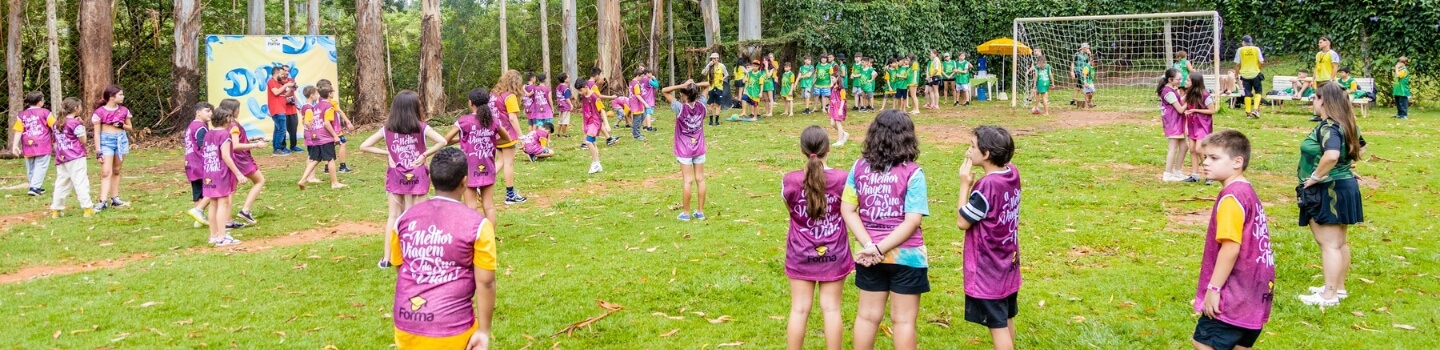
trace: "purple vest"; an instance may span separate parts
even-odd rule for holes
[[[641,86],[641,94],[645,101],[651,106],[655,106],[655,88],[651,84],[654,78],[648,78],[643,80]]]
[[[425,132],[430,127],[422,124],[420,131],[412,134],[401,134],[385,130],[385,137],[389,154],[389,161],[391,165],[387,171],[386,183],[385,187],[388,193],[400,195],[426,195],[429,191],[430,181],[428,175],[428,170],[426,166],[413,167],[414,162],[420,159],[428,147]]]
[[[222,159],[222,148],[232,147],[230,136],[228,128],[219,130],[211,128],[207,130],[203,142],[199,145],[201,158],[201,172],[203,180],[202,195],[206,198],[221,198],[231,195],[235,190],[237,179],[237,174],[233,174]]]
[[[1183,97],[1177,90],[1170,86],[1168,85],[1163,87],[1159,96],[1161,101],[1162,117],[1177,120],[1181,117],[1180,111],[1176,110],[1172,104],[1165,101],[1165,96],[1172,93],[1183,103]]]
[[[872,172],[867,161],[862,158],[855,163],[853,171],[860,216],[863,224],[874,242],[879,242],[889,236],[905,219],[904,204],[910,178],[920,168],[915,162],[907,162],[893,167],[887,172]],[[898,247],[902,248],[920,247],[924,245],[921,228],[917,227],[912,235]]]
[[[468,178],[466,187],[475,188],[494,185],[496,176],[495,161],[496,143],[498,139],[498,121],[492,120],[490,127],[483,127],[474,114],[468,114],[458,119],[456,125],[460,132],[460,148],[465,154],[468,167]]]
[[[638,114],[643,113],[646,106],[642,99],[643,97],[643,90],[642,86],[648,86],[648,82],[642,78],[636,77],[630,83],[629,89],[632,97],[627,102],[631,113]]]
[[[683,158],[693,158],[706,154],[706,144],[704,132],[704,121],[707,111],[705,105],[698,101],[687,104],[682,104],[676,118],[673,152],[676,157]]]
[[[117,106],[117,109],[112,111],[107,109],[103,106],[96,108],[93,113],[97,118],[96,119],[99,123],[113,126],[122,123],[131,117],[130,113],[126,107],[122,106]]]
[[[20,137],[22,153],[22,157],[34,157],[48,155],[52,152],[53,138],[51,128],[48,124],[48,120],[51,114],[49,110],[42,108],[27,108],[16,115],[17,120],[23,127]]]
[[[239,150],[241,149],[234,149],[232,144],[232,159],[242,175],[248,175],[258,171],[258,167],[249,149]],[[245,130],[241,124],[237,122],[232,122],[230,128],[230,134],[238,136],[239,143],[251,143]]]
[[[54,133],[56,157],[56,164],[62,164],[77,159],[83,159],[86,155],[86,148],[75,134],[76,130],[84,125],[78,118],[66,118],[63,120],[57,121],[53,129]]]
[[[561,112],[569,112],[573,110],[570,99],[567,95],[570,91],[568,84],[560,84],[554,88],[557,110]]]
[[[336,142],[335,138],[326,128],[327,121],[324,118],[325,114],[333,109],[333,105],[331,105],[329,101],[321,100],[309,107],[309,112],[313,114],[313,119],[311,119],[307,129],[307,143],[318,146]]]
[[[804,189],[805,171],[797,171],[786,174],[782,181],[782,196],[789,211],[790,225],[787,236],[785,272],[789,278],[810,281],[833,281],[843,279],[854,269],[854,262],[850,252],[847,230],[840,215],[841,199],[848,173],[841,169],[824,170],[826,211],[822,218],[809,218],[807,211],[807,202]]]
[[[184,147],[185,172],[188,181],[195,181],[203,178],[202,167],[202,159],[199,144],[196,139],[199,130],[206,128],[206,123],[198,120],[193,120],[188,126],[182,140]]]
[[[543,128],[537,128],[525,136],[521,139],[523,146],[523,151],[530,155],[540,155],[546,148],[544,144],[549,137],[549,133]]]
[[[520,94],[521,104],[526,113],[528,119],[537,119],[535,115],[535,105],[534,101],[535,95]],[[535,90],[533,85],[529,85],[527,84],[522,87],[523,92],[531,93]]]
[[[527,115],[528,119],[549,119],[553,118],[553,112],[549,102],[549,88],[543,85],[532,85],[526,89],[532,93],[529,101],[530,105],[527,108]]]
[[[1021,180],[1016,167],[1012,164],[1006,166],[1006,170],[985,175],[975,184],[974,191],[984,198],[989,208],[983,219],[966,230],[963,255],[964,289],[966,295],[983,299],[1003,299],[1018,291],[1021,285],[1020,263],[1018,257],[1018,221],[1021,199]]]
[[[598,95],[592,91],[590,95],[580,98],[582,119],[582,124],[587,127],[593,126],[599,128],[602,123],[601,111],[597,105],[598,101]]]
[[[476,289],[474,267],[474,245],[478,238],[480,229],[485,219],[483,215],[458,202],[442,198],[434,198],[417,204],[403,213],[397,220],[396,225],[403,260],[398,269],[392,314],[396,329],[413,334],[430,337],[447,337],[464,333],[476,323],[472,301]]]
[[[1272,308],[1275,273],[1275,257],[1271,244],[1268,220],[1261,203],[1249,182],[1235,182],[1221,190],[1214,205],[1205,241],[1204,253],[1194,303],[1195,310],[1199,312],[1203,306],[1203,300],[1221,246],[1216,240],[1216,217],[1221,200],[1228,196],[1235,198],[1244,211],[1243,236],[1238,257],[1225,285],[1221,287],[1219,308],[1224,312],[1216,318],[1226,323],[1246,329],[1261,329],[1268,320]]]
[[[503,92],[492,96],[489,106],[496,121],[513,139],[518,138],[517,126],[511,124],[510,114],[506,105],[506,100],[513,95],[507,92]]]

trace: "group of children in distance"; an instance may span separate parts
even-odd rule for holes
[[[892,58],[882,67],[877,68],[875,59],[856,54],[848,68],[843,61],[845,56],[820,55],[818,64],[807,55],[797,72],[790,62],[778,63],[771,52],[763,60],[755,60],[744,66],[736,68],[735,85],[738,89],[744,117],[735,117],[732,121],[758,121],[762,101],[768,108],[767,117],[773,116],[777,101],[783,98],[786,104],[784,115],[794,116],[794,99],[797,92],[805,99],[803,115],[817,110],[830,112],[835,104],[846,101],[846,93],[855,96],[849,106],[850,111],[875,111],[874,96],[892,94],[897,101],[896,109],[910,109],[912,114],[918,114],[921,107],[919,87],[924,87],[928,102],[922,106],[927,109],[938,109],[941,95],[955,95],[953,105],[969,104],[970,98],[969,87],[971,68],[964,52],[959,53],[958,60],[951,59],[950,53],[945,53],[943,61],[938,53],[932,49],[924,71],[914,55]],[[729,78],[717,54],[712,54],[710,63],[704,70],[717,77],[710,83],[717,84]],[[818,96],[820,108],[812,108]],[[882,110],[888,99],[882,101]]]
[[[57,116],[44,107],[46,100],[40,92],[27,92],[23,100],[26,108],[18,113],[11,129],[11,152],[24,158],[29,197],[46,194],[43,185],[53,158],[57,174],[54,185],[55,191],[52,196],[51,215],[55,219],[63,216],[66,200],[71,192],[75,193],[85,218],[107,208],[129,206],[119,197],[120,173],[124,156],[129,153],[129,133],[132,129],[130,112],[122,104],[124,100],[123,90],[113,84],[103,91],[99,105],[93,111],[90,117],[94,137],[87,137],[86,124],[81,120],[82,106],[78,98],[65,98],[61,103],[61,115]],[[86,143],[93,139],[102,168],[101,186],[98,203],[92,203],[88,176]]]
[[[1213,115],[1219,112],[1218,104],[1207,90],[1202,75],[1194,74],[1188,76],[1188,84],[1183,84],[1181,69],[1169,68],[1157,84],[1156,93],[1161,101],[1161,120],[1164,134],[1167,139],[1167,153],[1162,181],[1194,183],[1204,180],[1200,173],[1203,155],[1202,142],[1213,130]],[[1192,155],[1190,174],[1186,175],[1182,164],[1187,153]]]
[[[1071,104],[1080,109],[1094,108],[1093,98],[1096,90],[1095,79],[1096,73],[1094,57],[1088,43],[1082,43],[1079,48],[1071,65],[1071,75],[1076,81],[1075,97],[1072,97]],[[1041,50],[1037,49],[1034,52],[1035,60],[1031,66],[1027,67],[1026,74],[1034,79],[1033,96],[1028,99],[1034,103],[1031,110],[1031,114],[1049,114],[1050,103],[1049,96],[1049,91],[1053,86],[1054,70]],[[1186,59],[1182,48],[1177,54],[1176,68],[1191,67]],[[1083,93],[1084,100],[1079,100],[1078,95]],[[1187,73],[1189,68],[1184,68]]]

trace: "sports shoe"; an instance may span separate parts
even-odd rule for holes
[[[237,214],[238,217],[252,224],[258,223],[253,216],[253,214],[248,211],[239,211]]]
[[[1337,292],[1337,297],[1334,299],[1325,299],[1319,294],[1307,294],[1298,296],[1302,303],[1308,306],[1318,306],[1325,307],[1338,305],[1340,301]]]
[[[32,196],[32,197],[40,195],[40,192],[35,188],[30,188],[28,192],[27,193],[28,196]]]
[[[1194,175],[1191,175],[1180,181],[1186,183],[1193,183],[1198,182],[1200,181],[1198,177]]]
[[[235,245],[242,243],[240,241],[228,236],[227,236],[218,240],[214,240],[209,243],[213,244],[215,247],[219,247]]]
[[[97,203],[96,203],[93,209],[95,212],[99,212],[104,210],[108,208],[107,202],[105,201],[101,201]]]
[[[341,164],[341,165],[338,171],[340,173],[352,173],[356,171],[352,168],[347,165],[349,164]]]
[[[618,137],[608,137],[606,141],[607,146],[611,146],[617,143],[618,143],[619,139]]]
[[[46,191],[43,187],[39,187],[35,189],[42,195],[46,193]]]
[[[383,259],[377,262],[377,267],[382,269],[391,267],[393,265],[387,260]]]
[[[696,220],[703,220],[706,218],[704,214],[704,213],[697,211],[690,216]]]
[[[306,152],[306,150],[297,146],[293,146],[288,150],[292,153],[301,153]]]
[[[646,137],[642,135],[632,137],[637,141],[646,141]]]
[[[93,216],[95,212],[94,209],[90,208],[85,208],[83,213],[83,217],[88,218]]]
[[[529,199],[521,196],[517,193],[511,192],[513,193],[507,193],[505,197],[504,204],[510,205],[522,203],[526,202]]]
[[[282,149],[278,149],[273,151],[272,155],[275,156],[287,156],[291,154],[292,153],[288,150]]]
[[[51,214],[51,218],[59,218],[62,216],[62,212],[59,210],[52,210]]]
[[[204,212],[198,208],[193,208],[185,212],[194,220],[196,227],[207,224]]]
[[[237,222],[230,222],[224,227],[227,229],[237,229],[242,228],[246,226],[245,224]]]
[[[110,199],[110,206],[113,207],[123,207],[131,205],[129,204],[131,203],[121,200],[121,198],[117,196]]]
[[[690,214],[688,213],[682,212],[677,216],[677,220],[682,221],[690,221],[692,218]]]
[[[1311,293],[1317,295],[1323,294],[1325,287],[1323,286],[1313,286],[1306,289]],[[1336,294],[1339,299],[1343,299],[1348,298],[1348,291],[1343,289],[1336,291]]]
[[[534,155],[528,154],[527,152],[526,156],[527,155],[530,162],[535,162],[537,161],[537,157]]]
[[[581,151],[582,150],[586,150],[588,149],[588,145],[584,143],[583,142],[580,146]]]
[[[1184,178],[1179,178],[1173,173],[1167,172],[1162,174],[1162,181],[1165,182],[1177,182],[1182,180]]]
[[[588,171],[588,174],[594,174],[603,171],[603,169],[602,165],[598,162],[593,162],[590,167]]]

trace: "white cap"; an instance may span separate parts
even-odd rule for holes
[[[1085,49],[1090,47],[1090,46],[1087,41],[1086,43],[1082,43],[1080,46],[1081,49]]]
[[[717,53],[711,53],[708,58],[717,59],[721,56]]]

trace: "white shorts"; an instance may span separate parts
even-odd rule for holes
[[[703,154],[692,158],[688,158],[678,157],[676,158],[678,162],[682,165],[694,165],[701,164],[705,163],[706,158]]]
[[[957,88],[959,91],[970,92],[971,88],[972,87],[968,84],[957,84]]]
[[[559,116],[554,118],[557,125],[570,125],[570,114],[573,112],[563,112],[559,114]]]
[[[1089,94],[1095,92],[1095,88],[1094,85],[1086,85],[1083,89],[1083,93]]]

